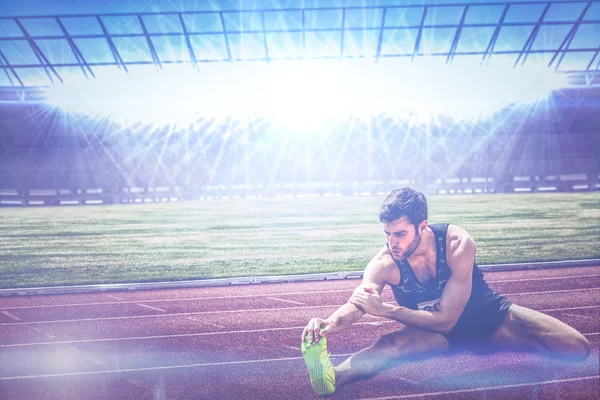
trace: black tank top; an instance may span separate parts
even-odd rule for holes
[[[429,226],[435,234],[436,250],[436,278],[432,280],[425,286],[419,282],[412,268],[406,260],[402,261],[395,260],[400,272],[400,283],[397,285],[389,284],[399,305],[415,310],[420,309],[430,311],[439,311],[439,304],[442,293],[452,273],[446,261],[446,235],[449,224],[431,224]],[[488,302],[497,299],[498,295],[490,289],[484,279],[482,271],[474,263],[472,278],[472,288],[470,297],[463,314],[471,312]]]

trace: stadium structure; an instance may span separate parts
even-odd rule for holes
[[[25,7],[26,2],[0,4],[0,206],[109,204],[245,197],[372,195],[403,185],[412,185],[430,193],[466,193],[584,191],[600,190],[600,119],[597,114],[600,98],[600,1],[383,1],[347,1],[291,1],[144,3],[123,1],[117,9],[101,2],[58,2],[50,8]]]

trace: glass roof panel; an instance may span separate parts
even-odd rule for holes
[[[301,32],[291,32],[289,33],[271,33],[267,34],[267,42],[270,58],[300,57],[303,55],[302,34]]]
[[[43,86],[51,84],[51,82],[43,68],[16,68],[15,70],[18,75],[25,86]],[[56,77],[53,78],[56,79]]]
[[[80,67],[56,67],[55,69],[64,82],[78,82],[85,81],[86,79],[85,75]],[[93,78],[90,76],[91,80]],[[90,71],[85,71],[88,72]]]
[[[591,6],[586,13],[583,19],[585,21],[600,21],[600,3],[596,2],[591,4]]]
[[[385,27],[395,27],[418,26],[420,25],[424,9],[425,8],[388,8],[386,14]]]
[[[341,29],[343,12],[342,10],[306,10],[305,13],[305,23],[306,29],[329,29],[334,28]]]
[[[392,29],[388,30],[386,29],[383,34],[382,40],[381,53],[383,55],[412,54],[414,49],[415,43],[418,33],[418,29]]]
[[[469,6],[465,20],[465,23],[470,24],[494,24],[498,23],[504,10],[505,6],[503,5],[496,5],[492,6]]]
[[[460,39],[455,51],[460,52],[484,52],[489,44],[495,30],[495,27],[482,27],[472,28],[466,27],[462,29]]]
[[[24,27],[26,29],[30,36],[41,36],[62,35],[62,31],[56,20],[52,18],[33,18],[31,19],[21,19],[19,20]]]
[[[21,86],[18,81],[9,69],[4,69],[0,71],[0,86]]]
[[[558,71],[581,70],[585,70],[594,56],[596,52],[570,52],[566,53],[559,66]],[[556,59],[555,63],[558,61]]]
[[[564,3],[552,4],[549,9],[543,21],[576,21],[580,16],[584,9],[587,4],[585,3],[577,3],[572,3],[566,4]]]
[[[539,30],[536,38],[531,49],[534,50],[549,50],[558,49],[571,29],[573,25],[558,25],[558,26],[542,25]]]
[[[248,59],[265,58],[266,56],[264,41],[264,37],[262,33],[248,33],[246,34],[228,34],[229,43],[232,56],[233,59]]]
[[[152,61],[152,57],[145,37],[114,37],[113,41],[120,55],[124,62],[129,62]]]
[[[114,63],[115,59],[113,56],[108,43],[106,39],[102,38],[84,38],[80,39],[72,39],[77,46],[87,63]]]
[[[423,30],[419,51],[420,54],[449,52],[451,46],[457,29],[455,28],[427,28]]]
[[[138,34],[143,33],[142,27],[137,17],[138,16],[110,16],[106,17],[102,17],[102,21],[104,24],[109,34],[115,35],[116,34]]]
[[[572,41],[569,47],[570,49],[577,48],[596,48],[600,47],[600,24],[581,24],[578,28]]]
[[[343,52],[345,56],[375,56],[377,52],[377,48],[379,39],[379,30],[363,30],[361,31],[345,31],[344,40],[344,48]]]
[[[124,70],[120,69],[115,65],[104,65],[102,66],[96,66],[92,67],[95,76],[97,80],[102,81],[104,80],[109,81],[113,79],[118,78],[126,77],[127,73]]]
[[[493,54],[488,57],[484,63],[486,65],[497,70],[507,70],[512,68],[519,54]]]
[[[529,25],[525,26],[503,26],[500,30],[499,35],[494,47],[494,51],[521,51],[525,44],[533,29],[534,25]]]
[[[219,13],[207,13],[205,14],[184,14],[182,16],[188,32],[196,32],[200,33],[205,32],[222,32],[223,30],[221,21]]]
[[[377,28],[381,26],[382,17],[383,13],[383,9],[348,9],[345,14],[345,19],[344,28]]]
[[[95,17],[61,17],[60,20],[65,27],[67,31],[70,35],[90,35],[103,34],[103,32],[100,25]]]
[[[455,24],[459,24],[462,14],[464,11],[464,7],[460,6],[461,7],[429,7],[427,10],[427,14],[425,20],[425,25],[438,25]]]
[[[0,37],[22,37],[25,36],[14,20],[0,19]]]
[[[286,12],[264,12],[265,25],[267,30],[297,30],[302,29],[302,11],[288,11]]]
[[[37,39],[36,43],[38,47],[42,52],[50,63],[56,64],[71,63],[77,63],[77,60],[66,39]]]
[[[161,61],[191,61],[191,56],[186,45],[184,36],[153,36],[151,39],[154,47],[158,56]]]
[[[262,25],[261,14],[257,12],[247,12],[239,13],[237,12],[233,13],[227,12],[229,13],[223,13],[225,24],[226,30],[229,32],[261,31],[262,31]]]
[[[341,31],[325,31],[323,32],[306,32],[306,55],[310,57],[327,57],[331,56],[335,57],[340,55]]]
[[[546,6],[545,4],[524,4],[518,5],[512,5],[510,6],[504,21],[508,23],[537,22]]]
[[[228,54],[224,35],[220,34],[210,34],[206,35],[190,35],[190,41],[194,50],[197,60],[228,60]]]
[[[170,14],[164,15],[145,15],[142,17],[147,30],[150,33],[183,33],[183,28],[180,22],[178,15]]]
[[[39,62],[29,43],[25,40],[16,40],[14,41],[0,41],[0,49],[10,64],[12,65],[39,64]]]

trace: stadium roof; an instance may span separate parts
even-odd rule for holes
[[[430,58],[441,65],[465,61],[474,65],[498,63],[506,68],[533,64],[569,74],[579,86],[600,85],[600,0],[582,1],[459,1],[408,1],[392,0],[370,1],[192,1],[166,2],[57,0],[52,2],[36,0],[0,2],[0,98],[6,99],[6,94],[43,86],[83,79],[92,80],[112,70],[135,74],[144,69],[165,69],[172,65],[187,65],[199,71],[205,64],[249,62],[273,63],[282,60],[311,59],[414,59]]]

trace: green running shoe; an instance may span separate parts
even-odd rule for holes
[[[307,344],[308,335],[305,340],[301,345],[302,353],[306,364],[308,368],[311,384],[317,395],[324,396],[333,394],[335,390],[335,373],[327,351],[326,338],[322,336],[318,343]]]

